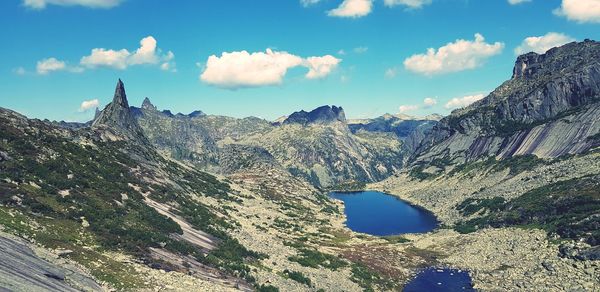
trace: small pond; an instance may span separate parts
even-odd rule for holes
[[[379,236],[397,235],[408,233],[421,233],[428,232],[434,229],[438,226],[438,222],[435,216],[430,212],[424,209],[410,204],[393,196],[377,191],[362,191],[358,192],[334,192],[330,193],[330,197],[344,201],[345,207],[345,212],[347,219],[346,225],[354,231]]]
[[[406,285],[403,291],[406,292],[421,292],[425,291],[432,292],[472,291],[476,291],[472,286],[472,282],[468,272],[454,269],[444,269],[428,268],[417,274],[417,276]]]

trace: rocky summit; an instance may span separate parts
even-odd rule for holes
[[[283,124],[297,124],[306,125],[310,124],[319,123],[323,124],[335,122],[346,122],[346,119],[344,111],[342,107],[332,106],[321,106],[309,112],[304,111],[304,110],[293,113],[286,118],[283,122]]]
[[[132,140],[143,141],[145,138],[142,131],[132,113],[130,110],[123,82],[119,79],[117,83],[113,100],[99,113],[92,123],[92,129],[99,129],[108,130],[118,136],[117,139],[124,138]]]

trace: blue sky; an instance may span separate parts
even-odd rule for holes
[[[343,106],[348,117],[359,118],[399,112],[415,115],[434,113],[447,114],[453,108],[467,104],[489,92],[510,77],[518,46],[523,52],[534,50],[542,51],[550,45],[600,36],[600,0],[533,0],[529,1],[489,0],[262,0],[5,0],[0,2],[0,65],[0,106],[12,109],[31,117],[58,120],[83,121],[91,119],[96,98],[101,108],[110,102],[117,77],[125,82],[130,103],[138,106],[147,95],[158,108],[187,113],[197,109],[207,113],[239,117],[256,116],[271,119],[302,109],[308,110],[327,103]],[[83,101],[91,101],[87,111],[80,110]]]

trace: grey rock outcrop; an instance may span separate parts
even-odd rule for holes
[[[153,105],[148,97],[146,97],[143,101],[141,108],[147,110],[155,111],[157,110],[156,106]]]
[[[539,157],[553,158],[567,154],[581,153],[599,145],[598,141],[590,138],[600,133],[600,43],[587,40],[579,43],[574,42],[550,50],[544,54],[529,53],[518,57],[511,78],[483,99],[465,108],[453,111],[451,115],[441,120],[432,130],[415,148],[412,159],[416,164],[439,159],[458,162],[472,161],[489,156],[505,158],[517,155],[533,154]]]
[[[304,110],[293,113],[286,118],[283,122],[283,124],[298,124],[305,125],[317,123],[323,124],[335,122],[346,122],[346,119],[344,111],[342,107],[332,106],[321,106],[309,112],[304,111]]]
[[[115,91],[113,101],[106,106],[92,124],[92,129],[103,130],[107,130],[123,139],[136,140],[144,142],[145,138],[142,130],[139,126],[130,109],[127,98],[123,82],[119,78]]]

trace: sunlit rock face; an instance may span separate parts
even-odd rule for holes
[[[418,163],[440,159],[459,162],[470,161],[489,156],[503,158],[519,155],[532,154],[546,158],[552,158],[567,154],[581,153],[599,144],[598,139],[593,138],[600,130],[600,43],[587,40],[579,43],[574,42],[548,51],[544,54],[529,53],[518,57],[511,79],[505,82],[485,98],[467,107],[453,111],[451,115],[441,120],[416,148],[411,161]]]

